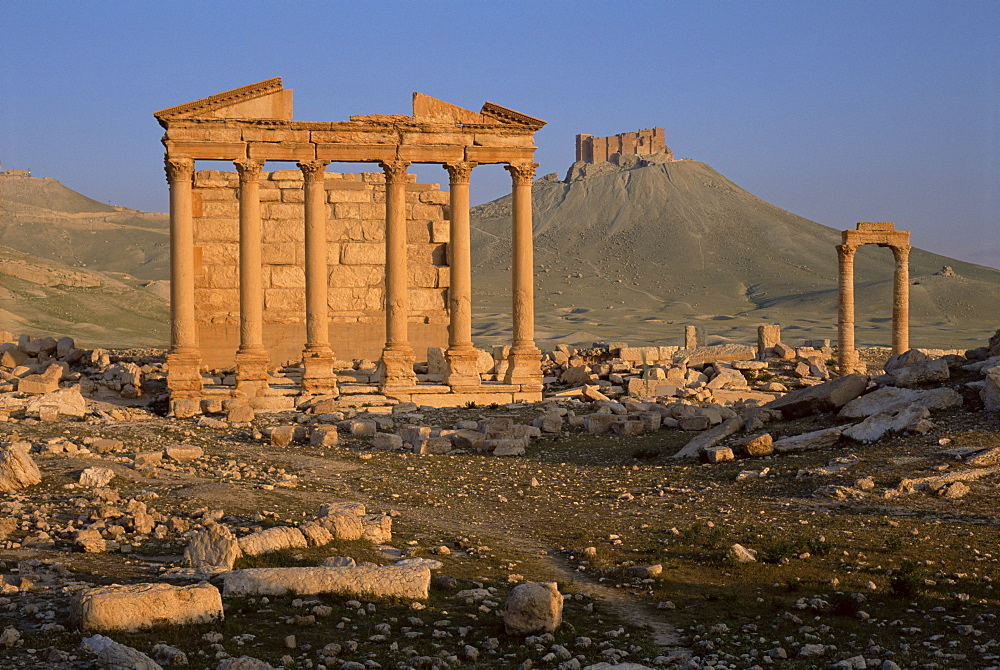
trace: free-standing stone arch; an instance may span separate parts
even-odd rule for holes
[[[432,395],[451,395],[435,404],[459,404],[486,394],[497,394],[497,400],[539,400],[542,387],[540,353],[534,341],[531,181],[534,175],[534,135],[546,122],[487,101],[478,113],[414,92],[412,115],[362,115],[338,122],[292,121],[292,91],[274,78],[153,113],[166,132],[163,138],[170,194],[172,303],[172,338],[168,361],[168,385],[174,398],[198,398],[203,392],[199,373],[202,357],[197,331],[194,290],[196,258],[192,234],[192,189],[195,160],[230,161],[239,173],[239,348],[236,355],[237,392],[251,398],[267,395],[268,346],[263,327],[260,178],[266,163],[292,162],[301,170],[304,229],[305,335],[302,351],[304,393],[336,394],[338,384],[332,368],[337,342],[329,342],[326,293],[328,272],[323,171],[329,162],[375,163],[384,171],[385,338],[380,361],[380,390],[387,396],[433,404]],[[417,383],[412,367],[416,357],[408,335],[409,304],[407,230],[407,167],[414,163],[439,164],[448,170],[451,183],[449,325],[446,384],[431,388]],[[505,379],[491,386],[479,381],[471,338],[471,264],[469,244],[469,177],[476,164],[505,164],[511,174],[514,197],[512,279],[513,340]]]
[[[909,349],[909,279],[908,264],[910,231],[896,231],[892,222],[858,222],[855,230],[845,230],[842,234],[842,244],[837,245],[839,276],[838,335],[838,361],[842,375],[860,368],[855,345],[854,260],[857,248],[865,244],[874,244],[891,249],[895,262],[893,300],[892,339],[892,354],[902,353]]]

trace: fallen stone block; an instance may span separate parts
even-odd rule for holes
[[[741,446],[741,450],[747,457],[759,457],[771,455],[774,451],[773,446],[773,439],[770,434],[766,433],[746,440]]]
[[[319,521],[309,521],[299,525],[299,529],[305,538],[309,546],[324,546],[333,540],[333,536],[329,529],[324,524]]]
[[[874,442],[890,431],[895,432],[926,432],[933,426],[926,421],[930,411],[926,407],[911,406],[872,415],[861,422],[845,428],[842,433],[846,437],[861,442]]]
[[[321,516],[318,520],[331,534],[334,539],[347,540],[358,540],[362,538],[364,534],[364,527],[360,516],[354,513],[347,511],[340,511]]]
[[[301,531],[297,528],[285,526],[278,526],[241,537],[239,541],[240,548],[244,554],[253,556],[289,548],[303,548],[307,546],[307,542]]]
[[[83,418],[87,412],[86,399],[81,395],[78,385],[67,388],[54,390],[31,400],[25,408],[25,415],[29,417],[39,417],[44,410],[55,410],[61,417]]]
[[[98,666],[107,670],[164,670],[154,660],[142,652],[126,645],[121,644],[102,635],[95,635],[81,640],[81,646],[97,656],[97,662]]]
[[[244,424],[253,422],[255,419],[255,413],[253,408],[248,404],[233,405],[228,411],[227,419],[230,424]]]
[[[977,452],[966,458],[965,463],[973,467],[988,467],[1000,465],[1000,447],[994,447]]]
[[[710,417],[703,415],[697,415],[685,416],[678,418],[678,424],[680,429],[684,431],[704,431],[710,428],[712,424]]]
[[[163,452],[159,451],[151,451],[147,452],[140,452],[133,455],[133,466],[137,469],[152,467],[161,463],[163,456]]]
[[[887,374],[890,384],[901,387],[912,387],[943,382],[949,379],[950,373],[947,361],[940,359],[936,359],[899,368]]]
[[[177,419],[191,418],[201,414],[200,400],[192,398],[175,398],[171,400],[170,407],[171,405],[170,415]]]
[[[884,372],[891,373],[907,366],[927,362],[928,356],[924,353],[916,349],[912,349],[905,352],[891,356],[883,367]]]
[[[334,446],[339,443],[339,432],[337,426],[327,425],[315,425],[310,432],[310,445],[323,447]]]
[[[464,429],[460,429],[449,435],[449,437],[455,449],[480,450],[484,450],[487,437],[485,434],[475,430]]]
[[[546,583],[534,582],[517,585],[510,593],[507,600],[503,617],[505,629],[508,635],[520,637],[536,633],[551,633],[561,624],[564,599],[554,582]]]
[[[523,438],[519,439],[510,439],[486,440],[487,450],[491,452],[494,456],[506,457],[515,456],[523,456],[526,452],[525,445],[526,439]]]
[[[980,392],[986,411],[1000,411],[1000,367],[991,368],[987,371],[983,386]]]
[[[295,438],[296,426],[287,425],[285,426],[277,426],[272,428],[270,438],[272,446],[287,446],[291,444]]]
[[[203,572],[210,573],[231,570],[235,561],[243,555],[239,541],[231,532],[227,526],[220,524],[214,524],[195,533],[184,552],[184,563]]]
[[[105,487],[115,477],[115,471],[109,468],[91,467],[81,471],[78,482],[82,486],[97,488]]]
[[[453,444],[451,440],[445,437],[429,437],[416,440],[412,450],[414,454],[445,454],[453,449]]]
[[[77,626],[84,631],[121,630],[131,632],[146,629],[159,625],[179,625],[209,622],[224,618],[221,596],[219,590],[213,585],[204,582],[196,585],[182,586],[148,583],[144,584],[116,585],[86,589],[75,596],[72,605],[72,617]]]
[[[366,514],[359,517],[362,524],[362,538],[368,540],[374,544],[384,544],[390,542],[392,538],[392,519],[388,514]]]
[[[181,445],[169,446],[164,449],[164,456],[175,461],[189,461],[198,459],[204,455],[204,451],[201,447],[192,445],[183,444]]]
[[[773,442],[773,448],[775,452],[781,453],[819,449],[831,446],[838,442],[842,433],[842,427],[832,427],[795,436],[783,438]]]
[[[841,408],[837,416],[848,418],[862,418],[885,412],[897,411],[906,407],[924,407],[928,409],[946,409],[959,406],[963,403],[962,396],[952,388],[940,388],[924,390],[908,389],[891,386],[886,386],[852,400]]]
[[[98,530],[85,529],[77,532],[74,537],[74,542],[77,547],[85,553],[104,553],[107,549],[107,542]]]
[[[612,423],[611,427],[614,434],[621,436],[633,436],[643,434],[646,430],[644,422],[640,420],[620,419]]]
[[[535,418],[532,425],[536,427],[543,433],[556,434],[561,432],[563,424],[563,417],[556,413],[547,413]]]
[[[290,593],[301,595],[311,595],[329,593],[381,598],[427,599],[431,573],[425,566],[406,566],[307,567],[289,568],[268,568],[237,570],[224,574],[224,592],[225,597],[257,595],[282,595]]]
[[[786,420],[836,410],[862,394],[867,389],[868,377],[861,374],[852,374],[841,378],[791,392],[764,405],[765,409],[779,410]]]
[[[743,428],[744,420],[740,417],[733,417],[727,419],[717,426],[701,433],[688,442],[684,447],[671,457],[676,459],[685,458],[698,458],[702,450],[714,446],[727,437],[734,434]]]
[[[39,469],[24,447],[19,446],[26,443],[15,443],[18,445],[0,449],[0,492],[11,492],[23,489],[41,482],[41,474]]]
[[[611,426],[617,418],[612,414],[607,414],[595,413],[587,415],[584,419],[587,432],[591,434],[605,434],[611,431]]]
[[[702,454],[706,462],[711,463],[721,463],[735,460],[735,455],[730,447],[716,446],[702,450]]]
[[[404,445],[403,439],[398,435],[390,433],[377,432],[372,438],[370,443],[372,448],[379,450],[391,451],[395,450],[402,449]]]

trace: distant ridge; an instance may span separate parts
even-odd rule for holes
[[[835,246],[840,240],[840,231],[794,215],[752,195],[700,161],[614,154],[609,161],[573,164],[564,180],[554,173],[537,180],[533,189],[536,275],[536,311],[543,336],[558,337],[580,330],[609,339],[661,339],[679,332],[668,325],[704,321],[709,333],[746,340],[757,323],[778,322],[813,338],[836,338],[837,266]],[[911,254],[911,321],[928,342],[970,338],[997,330],[1000,271],[952,259],[915,248]],[[509,258],[510,196],[473,208],[473,241],[479,311],[489,314],[506,310]],[[866,245],[858,254],[856,273],[859,342],[887,340],[893,261],[889,251]],[[950,265],[956,276],[935,274]]]

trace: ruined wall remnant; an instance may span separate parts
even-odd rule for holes
[[[577,134],[576,139],[576,161],[582,161],[588,163],[596,163],[608,160],[612,154],[649,155],[665,154],[667,158],[673,158],[673,153],[665,144],[665,132],[663,128],[651,128],[629,133],[623,133],[606,137],[596,137],[586,134]]]
[[[343,359],[378,359],[381,349],[380,332],[384,331],[385,175],[381,173],[324,173],[329,330]],[[224,368],[232,360],[239,343],[239,179],[236,171],[196,171],[193,190],[196,312],[205,365]],[[260,177],[261,242],[265,340],[270,343],[269,353],[274,362],[298,358],[305,335],[305,264],[303,194],[303,173],[297,169],[263,172]],[[446,301],[450,277],[445,255],[449,232],[447,205],[450,197],[435,184],[416,184],[416,175],[408,174],[406,188],[409,319],[417,347],[446,345],[448,316]]]

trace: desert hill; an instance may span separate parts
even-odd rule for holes
[[[533,188],[538,339],[557,341],[622,340],[639,343],[677,340],[685,324],[701,325],[717,341],[736,339],[751,341],[756,323],[781,323],[791,339],[836,338],[837,254],[840,231],[799,217],[753,196],[703,162],[617,155],[610,162],[574,164],[564,181],[554,174],[538,179]],[[910,254],[912,343],[916,346],[962,347],[995,331],[1000,301],[1000,271],[951,259],[916,248]],[[473,209],[473,237],[478,335],[501,337],[507,323],[510,250],[510,196]],[[870,345],[886,344],[889,340],[893,263],[890,250],[865,245],[857,254],[856,275],[858,342]]]
[[[29,255],[74,267],[87,267],[103,271],[120,272],[145,280],[167,280],[169,275],[169,220],[165,213],[149,213],[104,204],[73,191],[54,179],[0,174],[0,239],[4,246]]]
[[[103,204],[71,190],[54,179],[0,173],[0,329],[21,333],[71,335],[85,346],[162,346],[169,340],[169,308],[166,302],[169,270],[168,215],[142,212]]]

